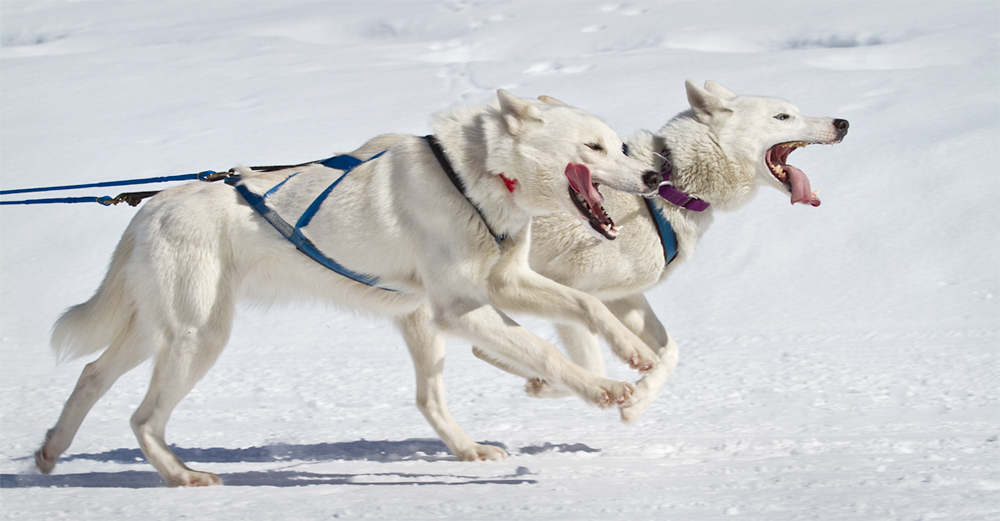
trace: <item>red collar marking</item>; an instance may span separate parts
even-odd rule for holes
[[[500,173],[499,176],[504,182],[509,192],[513,193],[519,182],[515,179],[510,179],[503,175],[503,173]]]

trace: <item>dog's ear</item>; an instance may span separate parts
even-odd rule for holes
[[[735,98],[737,95],[723,86],[716,82],[708,79],[705,83],[705,89],[725,99]]]
[[[543,123],[541,113],[537,107],[526,101],[516,97],[504,90],[500,89],[497,93],[500,105],[500,113],[509,133],[514,134],[522,132],[525,128]]]
[[[687,95],[690,105],[701,123],[710,124],[712,121],[727,117],[733,113],[731,109],[727,107],[726,101],[721,97],[701,87],[691,80],[687,80],[686,85]]]
[[[548,104],[560,106],[569,106],[569,105],[556,99],[546,95],[542,95],[537,98],[541,101]]]

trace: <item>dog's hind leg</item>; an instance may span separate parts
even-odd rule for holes
[[[148,296],[147,306],[139,311],[152,325],[153,337],[160,340],[149,388],[144,399],[131,419],[132,429],[147,459],[170,486],[201,486],[222,484],[216,475],[190,469],[171,451],[164,439],[166,425],[173,410],[213,365],[228,341],[235,312],[235,290],[240,284],[238,272],[226,257],[227,243],[207,234],[190,236],[177,246],[165,240],[155,244],[153,249],[164,259],[151,267],[157,280],[156,293]]]
[[[570,359],[585,369],[599,376],[606,376],[606,370],[600,347],[598,336],[578,324],[562,324],[556,323],[555,327],[562,340]]]
[[[443,369],[445,353],[445,340],[443,336],[433,331],[430,325],[431,313],[426,307],[421,307],[417,311],[396,319],[396,325],[403,335],[414,363],[416,373],[417,395],[416,399],[418,408],[440,437],[458,459],[464,461],[497,460],[506,458],[506,453],[499,447],[477,444],[459,427],[446,408],[443,381]]]
[[[134,332],[134,328],[131,323],[127,328],[125,334],[111,344],[97,360],[86,365],[55,426],[47,432],[46,439],[43,445],[34,455],[36,464],[40,471],[47,474],[53,470],[58,458],[70,445],[85,417],[94,405],[122,375],[150,357],[151,351],[141,344],[142,340]]]
[[[149,389],[143,401],[131,419],[132,428],[147,459],[157,470],[170,486],[202,486],[222,484],[217,475],[192,470],[169,448],[164,439],[166,425],[173,410],[212,366],[225,346],[229,335],[233,312],[229,308],[227,317],[218,313],[199,327],[189,327],[172,331],[173,343],[161,349],[157,357]]]
[[[647,373],[636,385],[636,391],[632,396],[621,408],[621,418],[624,423],[631,423],[638,419],[649,406],[674,370],[679,360],[679,348],[658,319],[645,297],[641,294],[635,294],[627,297],[606,303],[608,307],[623,324],[634,332],[656,352],[659,357],[659,363],[655,369]]]

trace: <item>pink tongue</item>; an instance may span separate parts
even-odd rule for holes
[[[792,187],[791,200],[792,204],[798,203],[809,204],[815,207],[819,206],[821,203],[820,199],[812,193],[810,183],[806,175],[799,169],[791,165],[784,164],[782,169],[788,176]]]
[[[597,189],[593,185],[589,170],[585,165],[570,163],[566,167],[565,174],[574,190],[582,195],[592,208],[596,208],[603,203],[603,197]]]

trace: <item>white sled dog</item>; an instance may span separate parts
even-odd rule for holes
[[[220,183],[194,182],[164,191],[144,204],[125,231],[104,280],[91,300],[70,309],[54,325],[53,346],[61,357],[104,352],[84,370],[59,419],[34,457],[40,470],[48,473],[71,442],[90,408],[124,372],[155,356],[150,388],[130,424],[146,457],[171,487],[220,484],[218,476],[189,469],[170,449],[163,438],[171,411],[213,364],[228,341],[236,304],[242,296],[263,300],[316,299],[393,318],[408,343],[417,373],[417,406],[460,460],[500,459],[506,454],[499,448],[475,443],[454,421],[444,405],[442,371],[445,346],[439,331],[470,340],[493,359],[572,392],[601,408],[626,402],[633,385],[600,377],[565,358],[557,348],[522,328],[501,311],[531,313],[561,322],[570,321],[599,334],[622,359],[641,371],[655,368],[658,356],[594,297],[544,278],[527,267],[531,217],[557,211],[569,212],[608,235],[616,230],[600,208],[598,185],[637,194],[653,194],[662,179],[648,164],[623,154],[623,141],[603,121],[576,108],[516,98],[501,90],[493,105],[452,109],[434,118],[434,137],[394,137],[386,152],[345,172],[315,164],[273,171],[234,170],[241,175]],[[327,266],[302,254],[317,251]]]
[[[683,262],[692,255],[699,240],[711,224],[715,210],[732,211],[747,203],[762,185],[790,194],[790,202],[819,206],[818,192],[813,192],[806,174],[786,162],[791,151],[807,145],[840,143],[850,127],[844,119],[803,116],[795,106],[778,98],[739,96],[710,80],[702,88],[692,81],[685,82],[690,109],[679,114],[657,132],[640,131],[627,140],[628,152],[665,175],[659,196],[649,199],[613,191],[606,192],[604,206],[611,215],[619,216],[620,236],[614,241],[597,240],[571,220],[555,214],[534,218],[529,264],[536,271],[556,281],[599,297],[625,325],[638,335],[660,356],[660,364],[639,381],[630,399],[620,407],[622,421],[630,423],[641,417],[678,363],[678,347],[655,314],[642,293],[665,280]],[[598,340],[591,332],[575,324],[565,323],[556,326],[571,359],[595,374],[605,375]],[[560,384],[523,373],[528,379],[528,393],[539,397],[568,395]],[[676,255],[671,261],[664,258],[670,238],[671,227]],[[480,358],[489,358],[489,353],[477,349]],[[655,213],[669,226],[657,221]]]
[[[550,279],[599,297],[626,326],[642,338],[659,356],[659,365],[641,379],[629,399],[620,405],[621,419],[628,424],[641,417],[678,363],[678,349],[642,293],[660,283],[693,254],[697,242],[711,224],[714,210],[731,211],[748,202],[762,185],[790,194],[790,202],[817,206],[821,203],[804,172],[786,162],[791,151],[809,144],[835,144],[845,138],[849,125],[845,119],[803,116],[795,106],[781,99],[737,95],[711,80],[702,88],[690,80],[685,85],[691,109],[680,113],[657,132],[640,131],[627,141],[628,153],[665,175],[659,196],[645,198],[614,191],[605,192],[602,206],[608,214],[620,217],[621,233],[615,238],[581,226],[575,219],[563,214],[550,214],[534,218],[530,251],[530,267]],[[571,359],[598,376],[606,375],[597,336],[576,324],[561,322],[556,326]],[[568,389],[533,372],[499,360],[487,350],[476,346],[474,353],[480,358],[514,374],[528,378],[527,393],[537,397],[561,397],[571,395]],[[361,158],[373,154],[397,137],[383,136],[380,143],[367,144],[356,152]],[[547,103],[560,104],[557,100],[542,96]]]

